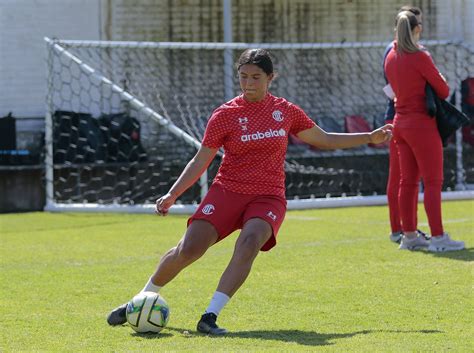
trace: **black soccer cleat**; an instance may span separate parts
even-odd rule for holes
[[[200,320],[197,325],[197,331],[201,333],[218,336],[219,335],[225,335],[227,332],[227,330],[223,328],[219,328],[216,323],[217,317],[214,313],[207,313],[203,314]]]
[[[114,309],[110,312],[107,318],[107,321],[109,325],[114,326],[125,324],[127,321],[126,317],[126,313],[127,303],[125,303]]]

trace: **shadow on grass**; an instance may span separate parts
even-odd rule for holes
[[[440,252],[436,252],[438,253],[432,252],[422,251],[423,254],[429,255],[434,257],[438,257],[447,258],[455,260],[471,262],[474,261],[474,249],[472,246],[471,248],[467,248],[463,250],[458,251]]]
[[[231,332],[225,336],[228,337],[249,338],[254,339],[275,340],[285,342],[293,342],[301,345],[314,346],[321,346],[335,344],[329,341],[345,338],[349,338],[358,335],[365,335],[371,333],[371,330],[366,330],[349,333],[320,333],[312,331],[290,330],[275,330],[271,331],[251,331]]]
[[[230,332],[224,337],[250,338],[255,339],[276,340],[286,342],[294,342],[301,345],[314,346],[330,345],[335,343],[329,341],[340,339],[380,332],[401,333],[422,333],[426,334],[439,333],[442,331],[432,330],[365,330],[347,333],[320,333],[312,331],[290,330],[279,330],[275,331],[250,331]]]
[[[261,339],[266,340],[288,342],[294,342],[301,345],[312,346],[332,345],[334,340],[353,337],[359,335],[364,335],[374,333],[398,333],[402,334],[409,333],[415,333],[430,334],[443,333],[443,331],[435,330],[365,330],[348,333],[320,333],[312,331],[290,330],[270,330],[266,331],[260,330],[254,331],[246,331],[230,332],[224,336],[211,336],[216,339],[223,338]],[[189,331],[183,328],[167,327],[164,331],[158,334],[145,334],[133,333],[130,335],[141,337],[147,339],[156,339],[173,336],[173,334],[166,331],[172,331],[187,337],[199,337],[206,336],[195,331]]]
[[[134,337],[138,337],[146,339],[159,339],[168,338],[175,335],[171,334],[173,333],[166,332],[166,330],[159,333],[142,333],[134,332],[130,334],[130,335]]]

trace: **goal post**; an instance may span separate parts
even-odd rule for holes
[[[134,205],[133,199],[126,204],[112,201],[110,205],[99,198],[99,203],[80,202],[76,203],[67,201],[63,203],[55,201],[54,176],[55,169],[67,168],[69,169],[90,170],[94,168],[106,168],[108,164],[116,164],[117,159],[110,156],[103,158],[93,159],[92,163],[84,163],[74,166],[74,158],[64,160],[62,166],[58,166],[53,159],[56,152],[52,146],[59,145],[59,141],[55,141],[53,130],[61,124],[52,120],[58,111],[53,108],[54,85],[53,80],[54,71],[52,55],[58,55],[65,65],[76,65],[83,78],[102,90],[108,90],[111,95],[116,94],[120,101],[120,105],[126,104],[128,112],[132,110],[137,114],[156,123],[181,142],[197,149],[201,146],[200,142],[175,125],[169,120],[164,118],[144,103],[105,77],[99,72],[59,45],[48,38],[44,38],[50,47],[48,53],[48,84],[45,138],[47,148],[45,156],[46,172],[46,202],[45,210],[54,211],[54,210],[85,211],[90,210],[108,212],[149,212],[153,205]],[[207,170],[200,179],[199,184],[201,198],[207,191]],[[191,213],[192,207],[184,205],[176,205],[173,211],[177,213]],[[74,113],[83,114],[78,112],[70,111],[66,112],[61,110],[65,119],[75,119]],[[108,153],[109,147],[106,141],[102,147]],[[81,139],[87,138],[90,131],[85,131]],[[107,157],[112,159],[113,163],[107,163]],[[131,162],[125,158],[124,163]],[[80,142],[81,136],[75,141]],[[127,137],[133,140],[133,135]],[[104,132],[102,128],[102,131],[98,130],[100,134]],[[73,125],[73,129],[78,127]]]
[[[279,77],[272,83],[271,92],[299,105],[326,131],[345,131],[347,118],[355,116],[372,128],[382,125],[386,101],[381,89],[384,84],[381,64],[383,51],[387,43],[376,42],[346,43],[164,43],[55,40],[45,38],[48,54],[45,174],[47,202],[45,209],[50,211],[153,212],[154,201],[169,189],[199,147],[207,121],[213,110],[225,101],[230,92],[239,93],[238,81],[232,64],[243,49],[264,47],[272,52]],[[303,144],[291,136],[285,163],[288,205],[290,209],[386,204],[385,185],[388,172],[388,151],[385,145],[333,151],[318,150]],[[459,107],[461,80],[474,76],[473,50],[462,43],[446,41],[426,41],[428,47],[441,71],[445,74]],[[445,149],[446,162],[443,198],[474,198],[468,184],[474,183],[474,162],[470,156],[472,147],[462,142],[462,134],[458,133],[455,140]],[[217,170],[220,160],[219,155],[200,181],[183,195],[170,212],[191,213],[200,201]]]

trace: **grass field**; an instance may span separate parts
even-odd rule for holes
[[[213,338],[195,333],[195,325],[206,306],[231,255],[236,234],[215,246],[162,291],[171,309],[170,325],[158,335],[138,335],[128,326],[111,328],[106,323],[105,318],[109,310],[127,300],[142,288],[162,254],[177,242],[184,230],[186,217],[170,216],[164,219],[149,215],[67,214],[32,213],[0,215],[1,276],[0,311],[1,316],[0,351],[97,352],[358,352],[474,352],[473,262],[474,258],[474,201],[444,202],[443,209],[445,228],[456,239],[466,241],[467,249],[460,252],[438,254],[398,251],[396,245],[388,241],[388,213],[386,207],[333,209],[289,212],[281,230],[277,247],[258,256],[249,279],[221,313],[218,323],[232,332],[224,338]],[[420,204],[420,229],[428,230],[423,210]]]

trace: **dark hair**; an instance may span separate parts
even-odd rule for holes
[[[418,16],[422,13],[420,8],[408,5],[405,5],[400,8],[398,12],[408,11],[412,13],[416,16]]]
[[[252,64],[257,66],[263,70],[267,75],[274,73],[273,64],[270,54],[267,50],[263,49],[246,49],[240,56],[236,64],[237,71],[244,65],[248,64]]]
[[[422,13],[420,8],[408,5],[404,5],[406,6],[402,6],[398,11],[398,14],[399,14],[406,11],[410,12],[416,16],[420,16]],[[395,20],[395,28],[397,25],[398,16],[397,16]]]

